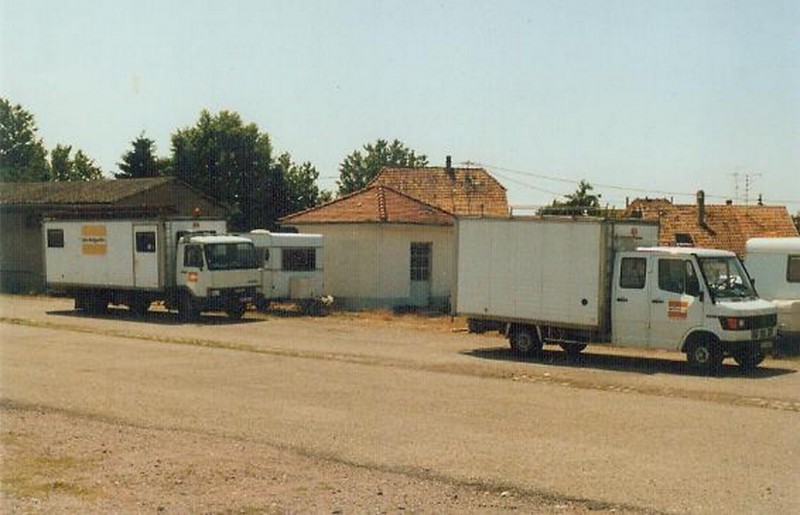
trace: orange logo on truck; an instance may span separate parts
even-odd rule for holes
[[[668,303],[668,318],[683,319],[687,318],[687,314],[688,308],[689,303],[687,301],[675,300],[669,300]]]
[[[104,225],[85,225],[81,227],[82,253],[86,255],[106,255],[107,251],[106,226]]]

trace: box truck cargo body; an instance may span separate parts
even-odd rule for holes
[[[317,303],[324,296],[323,243],[323,236],[318,234],[279,233],[258,229],[240,235],[249,239],[254,243],[261,270],[261,279],[258,294],[258,304],[265,308],[272,301],[292,301],[309,308]]]
[[[800,238],[751,238],[746,245],[746,257],[745,262],[748,270],[755,280],[759,295],[775,304],[778,312],[778,326],[781,337],[793,341],[800,341]]]
[[[236,319],[243,314],[247,302],[254,300],[258,283],[258,267],[252,242],[244,238],[225,235],[226,225],[225,220],[181,219],[160,219],[156,220],[124,219],[69,220],[55,219],[45,221],[44,227],[46,282],[49,291],[64,293],[75,298],[76,308],[95,312],[104,311],[109,303],[126,305],[134,311],[144,314],[153,301],[162,301],[171,309],[178,309],[185,318],[192,318],[203,310],[223,310]]]
[[[534,352],[546,344],[558,344],[571,354],[579,353],[588,343],[613,343],[618,345],[682,350],[692,363],[712,373],[718,370],[725,356],[733,356],[745,369],[759,365],[775,337],[776,314],[772,304],[757,298],[744,268],[732,252],[693,248],[653,247],[658,238],[658,225],[644,221],[554,217],[529,217],[496,219],[459,219],[456,224],[457,252],[457,280],[453,296],[455,313],[468,318],[473,331],[496,327],[508,335],[512,348],[519,352]]]

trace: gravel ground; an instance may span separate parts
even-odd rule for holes
[[[365,468],[253,442],[184,431],[142,428],[45,409],[5,405],[1,409],[3,458],[2,495],[4,513],[308,513],[363,513],[468,512],[623,513],[633,511],[598,503],[538,496],[486,485],[457,484],[446,480]]]

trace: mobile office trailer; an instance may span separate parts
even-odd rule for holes
[[[760,296],[773,302],[776,306],[778,314],[778,326],[781,337],[791,340],[800,340],[800,237],[792,238],[751,238],[746,244],[746,255],[745,262],[748,270],[755,281]]]
[[[261,279],[257,303],[263,308],[267,307],[270,301],[293,301],[309,309],[324,295],[323,246],[323,236],[319,234],[275,233],[262,229],[258,229],[241,235],[254,243],[261,268]]]
[[[204,310],[225,310],[231,317],[241,318],[247,303],[254,300],[259,279],[254,247],[248,239],[225,235],[226,221],[216,219],[172,218],[168,219],[54,219],[44,221],[46,283],[49,291],[62,293],[74,298],[76,309],[97,313],[105,311],[109,303],[125,305],[138,314],[144,314],[153,301],[163,301],[169,309],[178,309],[183,318],[192,319]]]
[[[590,343],[612,343],[625,346],[673,349],[685,352],[690,362],[710,373],[718,372],[725,356],[732,356],[744,369],[758,366],[775,337],[776,311],[770,303],[757,298],[748,277],[734,253],[716,250],[653,246],[657,241],[658,225],[642,221],[554,217],[521,217],[498,219],[460,219],[456,222],[457,274],[453,305],[454,313],[469,318],[473,327],[500,327],[516,352],[525,353],[541,350],[543,344],[556,344],[575,356]]]

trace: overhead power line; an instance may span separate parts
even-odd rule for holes
[[[498,170],[509,173],[546,180],[578,185],[580,184],[581,180],[569,179],[536,172],[512,169],[491,164],[477,162],[467,161],[460,164],[468,166],[478,166],[491,169],[494,174],[505,179],[535,190],[563,197],[563,193],[557,193],[531,185],[522,181],[512,179],[499,173]],[[626,187],[605,183],[594,183],[593,181],[592,186],[627,192],[658,196],[658,195],[680,197],[694,197],[697,192],[686,192]],[[800,205],[800,200],[791,200],[769,199],[771,203],[790,205]],[[706,198],[730,199],[730,196],[724,195],[706,194]]]

